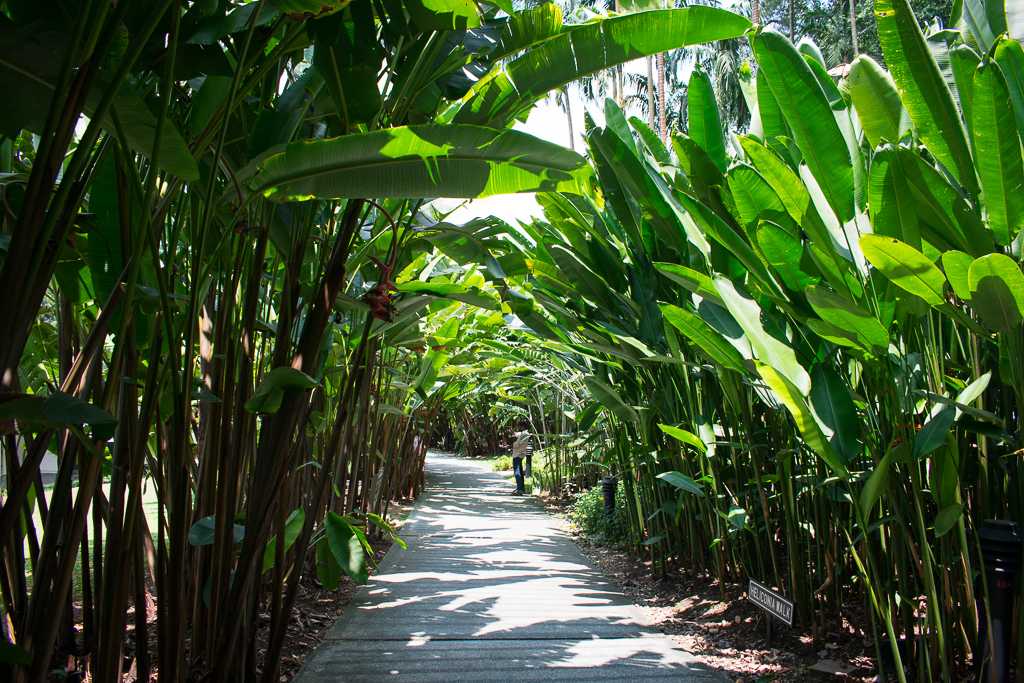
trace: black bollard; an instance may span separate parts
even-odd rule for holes
[[[978,533],[986,574],[992,631],[988,631],[989,619],[985,618],[984,609],[979,610],[981,617],[979,640],[983,641],[982,658],[984,665],[980,683],[1009,683],[1010,638],[1014,623],[1013,616],[1015,601],[1015,579],[1021,568],[1022,541],[1017,532],[1017,524],[1011,521],[997,520],[985,520],[983,527]]]
[[[604,476],[602,483],[602,495],[604,503],[604,509],[606,525],[606,533],[610,533],[613,527],[615,520],[615,505],[616,483],[615,479],[610,476]]]

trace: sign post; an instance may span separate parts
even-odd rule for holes
[[[748,590],[748,598],[756,605],[764,610],[766,614],[766,646],[770,646],[772,617],[777,618],[788,626],[792,626],[795,603],[776,591],[753,579],[750,579]]]

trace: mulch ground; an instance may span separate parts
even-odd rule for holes
[[[650,561],[631,554],[622,548],[606,547],[599,540],[581,536],[564,515],[569,499],[548,497],[540,499],[541,504],[560,521],[562,527],[573,539],[585,557],[642,610],[676,643],[737,683],[753,683],[838,680],[856,682],[876,681],[875,644],[848,622],[817,639],[775,621],[771,642],[767,644],[764,612],[751,604],[745,597],[746,584],[732,583],[722,586],[713,577],[669,572],[663,577],[653,576]]]
[[[604,547],[599,540],[585,538],[573,530],[564,513],[569,500],[556,498],[539,498],[539,502],[557,518],[589,561],[650,617],[672,640],[736,682],[753,683],[838,680],[867,683],[875,680],[874,644],[849,623],[816,639],[776,622],[770,645],[766,642],[763,612],[744,599],[746,586],[738,583],[721,586],[712,577],[675,573],[660,578],[652,575],[650,562],[619,548]],[[282,655],[280,683],[287,683],[323,638],[327,630],[341,614],[360,586],[346,576],[334,591],[325,591],[308,580],[302,585]],[[382,559],[390,544],[384,541],[374,547],[377,560]],[[412,503],[395,512],[396,517],[405,516]],[[723,589],[730,600],[723,599]],[[815,667],[832,672],[816,671]]]

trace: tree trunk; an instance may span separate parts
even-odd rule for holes
[[[850,16],[851,26],[852,48],[852,55],[850,61],[851,63],[855,59],[859,51],[856,16],[856,0],[850,0]]]
[[[663,141],[667,143],[666,109],[667,99],[665,92],[665,78],[666,74],[665,65],[665,54],[660,52],[657,56],[658,77],[659,109],[659,132]]]
[[[794,0],[789,0],[789,38],[792,43],[794,40]]]
[[[563,89],[562,93],[565,101],[565,111],[568,128],[569,140],[569,149],[575,151],[574,140],[575,135],[572,121],[571,100],[567,89]]]
[[[655,117],[655,97],[656,97],[653,73],[653,58],[649,56],[646,58],[647,66],[648,103],[649,125],[652,130],[656,130]]]

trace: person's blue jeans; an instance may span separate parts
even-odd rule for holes
[[[525,478],[523,466],[523,457],[513,457],[512,461],[513,463],[513,471],[516,483],[516,491],[525,492]]]

